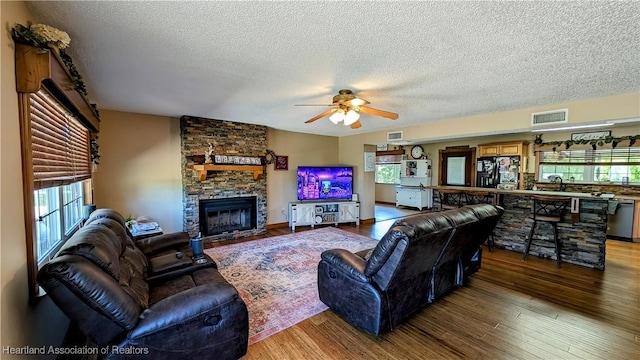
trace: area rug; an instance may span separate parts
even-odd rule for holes
[[[317,267],[323,251],[334,248],[346,249],[354,252],[375,247],[377,240],[332,227],[323,228],[206,249],[205,252],[215,260],[221,273],[230,283],[236,287],[240,295],[247,305],[249,316],[249,344],[252,344],[327,309],[325,305],[319,300],[317,288]]]

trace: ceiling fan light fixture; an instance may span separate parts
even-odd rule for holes
[[[351,90],[345,89],[340,89],[338,95],[333,96],[333,103],[325,105],[310,104],[304,105],[295,105],[298,106],[329,106],[331,108],[305,121],[306,124],[312,123],[327,116],[331,122],[336,125],[344,121],[344,125],[349,126],[353,129],[359,129],[362,125],[359,120],[361,113],[374,116],[383,117],[392,120],[396,120],[399,114],[364,106],[370,103],[366,100],[356,97]]]
[[[359,119],[360,116],[361,115],[352,109],[348,111],[344,117],[344,125],[349,126],[354,123]]]
[[[345,119],[345,114],[343,110],[341,109],[340,109],[336,111],[329,117],[329,120],[335,124],[337,124]]]
[[[356,97],[357,98],[352,99],[350,102],[352,106],[360,106],[364,105],[368,103],[367,101]]]

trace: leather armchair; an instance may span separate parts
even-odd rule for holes
[[[481,246],[503,213],[502,209],[493,205],[474,205],[468,207],[443,212],[417,215],[398,220],[371,251],[355,253],[342,249],[333,249],[323,252],[318,267],[318,287],[320,300],[349,323],[374,335],[391,330],[403,321],[456,286],[462,285],[464,277],[470,275],[474,267],[479,269],[481,258]],[[463,272],[466,265],[468,273]]]
[[[190,359],[197,358],[236,359],[246,354],[248,343],[248,315],[246,306],[233,286],[226,281],[211,262],[206,266],[194,266],[167,272],[153,278],[149,276],[148,268],[153,259],[146,256],[128,236],[117,220],[105,217],[90,222],[78,231],[64,244],[55,257],[41,268],[38,274],[38,281],[53,301],[88,338],[98,345],[108,347],[110,351],[106,359],[146,358],[151,359]],[[131,350],[143,355],[131,356]]]

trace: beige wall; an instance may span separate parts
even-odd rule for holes
[[[396,184],[375,184],[375,201],[378,202],[394,203],[395,205],[396,199]]]
[[[313,166],[350,165],[339,161],[338,152],[338,137],[332,137],[283,131],[274,129],[268,129],[267,136],[268,148],[272,150],[278,155],[288,156],[289,163],[287,171],[281,170],[275,170],[273,165],[267,165],[267,224],[274,224],[288,222],[288,203],[297,200],[296,186],[297,182],[296,170],[298,166],[309,165]]]
[[[47,297],[29,305],[28,294],[25,229],[24,224],[20,141],[19,128],[17,94],[15,90],[15,79],[14,46],[9,29],[17,23],[26,24],[33,19],[24,2],[13,2],[1,1],[0,12],[2,21],[1,58],[1,77],[2,91],[0,126],[0,262],[1,285],[0,290],[1,303],[0,320],[0,347],[38,346],[49,345],[60,346],[69,322]],[[2,359],[16,358],[3,354]]]
[[[359,195],[360,207],[360,219],[365,220],[374,218],[375,195],[375,172],[364,172],[364,151],[375,151],[373,146],[369,144],[365,144],[361,142],[353,142],[349,141],[349,137],[339,137],[339,150],[340,148],[339,160],[341,164],[352,166],[354,167],[354,187],[353,191]]]
[[[179,119],[167,117],[101,110],[101,125],[98,142],[101,155],[98,171],[94,175],[94,199],[98,208],[114,208],[126,217],[130,214],[134,217],[149,216],[160,224],[165,232],[183,231],[182,187],[181,172],[181,157]]]

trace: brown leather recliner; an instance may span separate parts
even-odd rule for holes
[[[175,257],[173,253],[153,255],[166,250],[161,243],[154,244],[144,253],[128,235],[112,211],[103,211],[101,217],[100,212],[66,242],[53,259],[43,266],[38,273],[38,281],[53,301],[93,343],[108,348],[106,359],[144,358],[149,359],[194,359],[199,358],[236,359],[246,354],[248,343],[248,314],[246,306],[234,287],[223,278],[210,258],[207,264],[182,265],[183,261]],[[164,267],[155,272],[149,270],[150,263],[159,259]]]
[[[318,287],[320,300],[339,315],[355,326],[375,335],[390,330],[416,312],[457,286],[461,286],[466,278],[480,267],[481,247],[503,213],[503,209],[497,206],[482,204],[443,212],[417,215],[398,220],[379,242],[375,248],[363,257],[363,252],[356,254],[343,249],[333,249],[323,252],[318,267]]]

